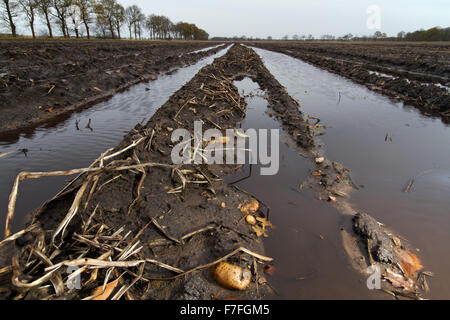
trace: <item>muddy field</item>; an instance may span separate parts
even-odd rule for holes
[[[312,170],[300,187],[310,190],[316,200],[343,213],[339,229],[334,230],[341,239],[333,245],[346,254],[344,259],[364,278],[368,265],[379,265],[384,277],[383,290],[391,296],[416,299],[428,290],[426,279],[430,274],[425,272],[413,244],[397,235],[396,231],[384,226],[371,216],[354,209],[349,199],[360,187],[353,180],[351,171],[338,162],[327,158],[323,144],[318,138],[324,128],[318,118],[304,116],[298,103],[266,68],[253,49],[235,45],[223,56],[204,68],[165,103],[145,125],[138,124],[117,147],[107,150],[88,168],[65,172],[52,172],[49,176],[81,174],[56,196],[34,212],[26,229],[11,236],[18,185],[23,179],[40,178],[43,174],[22,173],[17,179],[10,198],[6,228],[6,240],[0,242],[1,256],[0,265],[1,297],[5,299],[76,299],[92,297],[102,292],[101,287],[107,283],[104,292],[111,291],[106,298],[149,299],[255,299],[272,298],[277,295],[269,280],[276,272],[277,262],[265,253],[263,238],[269,237],[274,227],[270,221],[270,210],[265,201],[237,186],[237,182],[225,182],[228,176],[243,173],[242,165],[173,165],[170,156],[172,148],[171,133],[178,128],[188,129],[192,134],[195,120],[203,121],[203,130],[214,128],[222,131],[235,128],[246,116],[249,107],[234,82],[250,78],[265,93],[261,96],[267,103],[267,114],[279,122],[288,139],[286,143],[311,164]],[[64,287],[67,280],[66,267],[81,267],[81,291]],[[236,273],[226,282],[219,275],[231,265]],[[202,143],[190,147],[190,157],[206,146]],[[325,240],[322,234],[316,241]]]
[[[208,51],[186,54],[197,50],[218,45],[218,43],[204,42],[150,42],[105,41],[9,41],[1,40],[0,50],[0,132],[13,131],[28,126],[35,126],[71,111],[87,107],[109,98],[116,93],[124,90],[137,83],[156,78],[161,72],[169,72],[177,68],[194,63],[204,57],[217,52],[219,47]]]
[[[205,127],[233,128],[245,113],[245,104],[231,80],[247,75],[256,78],[262,66],[253,52],[238,46],[212,65],[205,68],[194,78],[164,104],[145,126],[137,126],[112,153],[119,150],[127,151],[115,157],[111,157],[114,161],[101,161],[104,166],[96,176],[84,175],[59,197],[50,202],[35,214],[33,223],[38,223],[38,232],[46,244],[41,248],[46,256],[57,255],[61,261],[73,258],[75,254],[73,245],[90,245],[98,240],[76,243],[79,236],[86,240],[95,234],[108,237],[124,228],[124,235],[131,230],[131,235],[127,241],[122,241],[126,249],[139,244],[142,250],[130,255],[131,259],[147,259],[148,264],[140,264],[139,268],[130,270],[131,275],[141,274],[138,278],[124,276],[121,280],[125,286],[137,279],[137,285],[127,293],[127,298],[160,299],[221,299],[233,296],[244,298],[260,298],[272,292],[263,275],[263,265],[257,262],[271,262],[270,258],[262,256],[263,247],[250,226],[243,221],[243,205],[256,201],[252,196],[231,185],[223,183],[222,178],[238,169],[228,166],[171,166],[170,155],[171,145],[170,132],[179,127],[192,130],[193,120],[205,120]],[[251,270],[253,280],[248,290],[240,292],[224,291],[211,278],[211,262],[231,254],[229,260]],[[76,217],[60,245],[61,252],[54,250],[55,238],[50,235],[61,222],[76,198],[78,194],[86,205],[83,216]],[[102,275],[81,291],[64,293],[64,298],[79,298],[86,296],[106,278]],[[20,247],[10,246],[10,257],[3,256],[5,263],[20,251],[24,253],[35,240],[35,235],[24,240]],[[295,106],[274,79],[269,80],[261,76],[258,80],[268,82],[272,92],[278,92],[277,98],[281,98]],[[108,251],[107,245],[94,245],[84,257],[101,258]],[[26,290],[26,297],[35,298],[49,293]],[[115,168],[118,164],[130,167],[118,176]],[[306,127],[298,125],[291,129],[306,133]],[[307,146],[311,143],[305,138],[301,143]],[[92,192],[84,194],[88,184]],[[18,265],[26,262],[19,256]],[[263,215],[259,218],[264,223],[268,224]],[[15,293],[7,290],[7,296]],[[246,252],[252,253],[233,257]],[[297,110],[293,109],[293,113],[299,115]],[[116,244],[116,250],[123,251]]]
[[[274,43],[265,42],[251,44],[258,47],[275,51],[297,58],[366,86],[370,89],[415,106],[426,115],[440,117],[446,123],[450,122],[450,44],[445,42],[439,43],[383,43],[371,42],[367,43],[309,42],[282,42]]]

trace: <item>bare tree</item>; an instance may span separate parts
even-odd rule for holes
[[[73,3],[68,9],[68,15],[70,19],[70,23],[72,24],[73,29],[75,32],[76,38],[79,38],[80,34],[81,18],[81,14],[80,9],[73,1]]]
[[[118,4],[116,0],[100,0],[94,5],[94,10],[97,16],[97,23],[105,24],[107,25],[113,39],[115,38],[115,31],[118,31],[118,35],[120,38],[120,27],[123,22],[123,7],[119,4]]]
[[[152,39],[155,39],[157,35],[158,31],[159,19],[157,15],[152,14],[151,16],[150,14],[146,20],[146,27],[149,31],[151,40]],[[178,24],[177,25],[178,27]]]
[[[35,16],[37,7],[37,3],[36,0],[19,0],[18,3],[21,10],[24,14],[30,28],[32,35],[33,39],[35,39],[36,38],[34,26],[35,20]]]
[[[346,34],[343,36],[343,40],[348,41],[352,39],[354,37],[353,34],[349,33],[347,34]]]
[[[180,22],[175,25],[168,17],[161,15],[151,15],[147,18],[140,8],[135,5],[125,8],[115,0],[0,0],[0,20],[9,27],[13,36],[18,36],[15,21],[19,14],[25,18],[33,37],[36,38],[35,25],[39,15],[48,29],[49,37],[54,37],[54,24],[56,24],[63,36],[67,38],[74,32],[77,38],[84,36],[84,29],[86,30],[87,38],[91,37],[91,26],[95,27],[96,35],[105,37],[121,38],[122,28],[125,22],[132,40],[134,28],[134,39],[142,39],[144,29],[149,29],[150,39],[162,39],[183,38],[188,40],[197,39],[209,39],[209,34],[192,23]]]
[[[92,14],[93,0],[76,0],[74,4],[79,8],[79,17],[82,22],[83,23],[86,30],[88,40],[89,38],[90,40],[90,25],[92,22]]]
[[[0,3],[4,12],[1,12],[1,20],[3,20],[9,27],[11,31],[12,36],[15,37],[17,36],[16,26],[13,19],[17,17],[17,2],[12,0],[3,0]]]
[[[137,19],[135,23],[135,33],[137,30],[137,34],[140,40],[142,37],[142,32],[145,25],[146,20],[146,16],[142,13],[140,13],[137,18]]]
[[[151,38],[166,39],[170,38],[172,32],[173,32],[180,36],[186,28],[185,23],[181,22],[175,25],[171,22],[169,18],[165,16],[154,15],[150,15],[147,19],[145,23],[147,29],[149,30]],[[192,37],[194,31],[192,29]]]
[[[142,13],[141,9],[137,6],[136,5],[132,5],[132,6],[126,8],[125,12],[124,13],[125,19],[129,32],[130,39],[132,39],[132,30],[134,26],[134,30],[135,38],[137,38],[137,30],[136,25],[139,18],[139,17]]]
[[[52,6],[52,0],[37,0],[37,5],[39,13],[45,18],[46,23],[49,33],[50,38],[53,38],[52,26],[51,25],[50,18],[50,14]]]
[[[69,9],[72,4],[72,0],[52,0],[52,7],[56,10],[53,12],[52,10],[51,14],[57,19],[59,24],[60,24],[61,30],[64,37],[70,37],[70,35],[67,23],[67,19],[69,15]]]
[[[116,29],[118,36],[119,39],[121,39],[121,32],[120,32],[122,25],[123,24],[125,20],[125,16],[124,13],[125,11],[123,6],[117,3],[116,3],[113,8],[112,16],[113,18],[113,23]]]

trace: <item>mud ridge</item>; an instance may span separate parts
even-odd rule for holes
[[[203,120],[204,130],[211,128],[232,129],[245,115],[245,99],[239,95],[233,81],[246,76],[256,79],[267,90],[273,106],[280,109],[284,102],[288,107],[282,112],[286,125],[306,137],[298,140],[305,147],[310,146],[312,140],[297,105],[263,66],[255,51],[236,45],[228,53],[200,71],[197,75],[177,92],[159,109],[145,126],[137,125],[109,155],[120,150],[126,151],[103,162],[94,175],[85,173],[71,183],[65,190],[34,213],[30,226],[38,226],[14,241],[3,242],[1,267],[6,267],[1,283],[7,284],[12,272],[16,280],[3,288],[3,298],[17,297],[26,299],[47,298],[79,299],[88,296],[105,281],[118,278],[123,285],[134,284],[124,297],[131,299],[221,299],[233,296],[246,299],[259,299],[274,293],[263,276],[264,252],[262,242],[244,219],[242,205],[256,200],[249,194],[232,185],[224,184],[222,178],[241,169],[230,165],[172,165],[170,154],[173,147],[171,132],[179,127],[193,132],[194,120]],[[87,283],[82,290],[55,292],[52,287],[42,291],[37,287],[23,289],[23,280],[45,276],[45,270],[40,258],[47,257],[53,266],[78,257],[100,259],[105,252],[116,258],[118,252],[110,252],[106,239],[122,239],[117,246],[119,253],[127,249],[125,238],[119,238],[129,232],[127,240],[138,236],[141,249],[128,259],[152,259],[160,262],[120,269],[115,267],[115,273],[105,273],[101,268],[93,281],[93,275],[88,272],[82,273],[82,283]],[[231,291],[219,286],[213,279],[209,268],[202,268],[178,277],[175,274],[215,261],[240,248],[247,250],[229,257],[227,261],[252,271],[252,282],[245,291]],[[81,193],[80,209],[63,231],[58,233],[62,221]],[[62,270],[55,273],[54,281],[65,275]],[[261,207],[257,213],[264,220],[264,211]],[[157,165],[142,168],[138,165],[150,163]],[[29,253],[37,259],[27,263]],[[120,278],[117,270],[126,270]],[[256,258],[247,251],[260,254]],[[119,168],[128,165],[127,171]]]
[[[432,83],[440,82],[448,86],[449,80],[447,71],[438,68],[438,74],[443,76],[443,78],[429,74],[419,74],[413,71],[409,72],[396,71],[385,67],[381,68],[380,67],[374,68],[373,63],[377,62],[374,57],[371,57],[371,64],[367,63],[367,56],[365,59],[356,55],[352,55],[351,59],[344,59],[349,55],[341,52],[347,50],[351,51],[352,47],[349,45],[340,49],[339,53],[332,54],[333,59],[329,56],[330,52],[325,47],[321,50],[305,46],[252,43],[256,47],[282,53],[309,63],[313,65],[347,78],[357,83],[364,85],[371,90],[378,92],[398,101],[402,101],[417,108],[425,115],[441,118],[444,123],[450,123],[450,94],[447,88],[443,88],[435,85]],[[388,77],[378,74],[372,71],[379,71],[394,74],[396,77]],[[414,63],[403,66],[415,70],[422,70],[416,68]],[[396,59],[401,59],[397,53]]]
[[[99,102],[104,101],[138,83],[153,80],[161,73],[173,72],[177,68],[194,64],[200,59],[214,54],[223,49],[225,45],[200,52],[188,53],[193,50],[211,45],[207,43],[142,43],[136,44],[125,42],[58,42],[49,42],[43,41],[31,44],[26,41],[2,41],[2,48],[0,52],[0,60],[5,62],[5,67],[0,70],[0,133],[13,133],[26,128],[34,128],[53,119],[64,117],[74,111],[89,107]]]

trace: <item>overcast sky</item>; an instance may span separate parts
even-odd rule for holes
[[[449,27],[450,15],[450,0],[274,0],[117,0],[125,7],[135,4],[142,8],[146,15],[153,14],[167,15],[174,23],[181,21],[190,22],[207,31],[211,37],[218,36],[224,36],[228,37],[239,36],[266,38],[271,35],[274,39],[289,35],[312,35],[317,38],[325,34],[340,36],[351,32],[354,36],[371,35],[378,30],[394,36],[400,31],[414,31],[422,28],[427,29],[435,26]],[[20,34],[31,34],[25,19],[21,18],[16,23]],[[380,29],[368,28],[368,20],[373,22],[378,13],[370,10],[374,5],[379,13],[379,25]],[[47,30],[45,26],[39,18],[36,29],[39,35]],[[0,30],[7,30],[3,24]]]
[[[122,5],[126,6],[135,4],[142,8],[146,14],[154,13],[166,15],[174,22],[182,21],[191,22],[206,30],[212,36],[248,36],[265,38],[269,36],[279,38],[285,35],[301,34],[311,34],[317,37],[324,34],[332,34],[338,36],[348,33],[356,35],[369,35],[377,31],[367,28],[367,8],[372,5],[377,5],[381,11],[381,31],[394,36],[400,31],[410,31],[437,26],[448,27],[450,19],[450,0],[380,0],[376,1],[358,0],[192,0],[119,0]]]

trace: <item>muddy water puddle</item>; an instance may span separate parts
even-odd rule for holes
[[[413,108],[390,100],[350,81],[285,55],[260,49],[255,49],[269,70],[287,90],[289,94],[299,101],[303,114],[320,118],[324,136],[317,137],[324,146],[326,157],[333,161],[338,161],[351,170],[354,180],[361,189],[353,194],[351,201],[357,209],[367,212],[408,239],[412,245],[420,250],[419,255],[423,260],[426,270],[433,270],[437,276],[431,280],[431,298],[450,298],[450,258],[448,254],[448,245],[450,241],[450,127],[439,120],[425,117]],[[408,194],[403,192],[413,178],[414,182]]]
[[[241,129],[280,129],[280,145],[279,150],[280,160],[279,173],[273,176],[264,176],[260,174],[261,165],[252,165],[251,176],[237,183],[239,187],[254,195],[270,208],[269,218],[276,228],[269,232],[269,237],[264,240],[266,254],[275,259],[276,272],[273,276],[265,275],[277,293],[273,299],[360,299],[383,298],[383,295],[368,291],[361,276],[352,269],[341,243],[340,226],[349,218],[343,216],[327,203],[317,200],[317,195],[302,185],[314,167],[311,162],[289,147],[287,142],[289,138],[282,130],[278,121],[268,115],[267,102],[261,96],[261,92],[257,84],[247,78],[235,84],[246,98],[248,106],[245,119],[241,124]],[[251,169],[247,166],[244,173],[228,178],[228,183],[247,177]]]
[[[111,99],[79,113],[72,114],[69,118],[62,122],[37,128],[30,132],[26,132],[17,137],[0,136],[0,153],[14,152],[0,159],[0,228],[3,234],[8,199],[15,177],[22,171],[45,171],[64,170],[87,167],[103,152],[121,141],[124,135],[138,123],[147,121],[162,104],[166,102],[168,98],[195,75],[200,69],[209,64],[216,58],[225,54],[229,47],[213,55],[203,59],[194,65],[179,69],[169,75],[161,75],[154,81],[139,84],[122,93],[117,94]],[[57,177],[24,181],[20,187],[13,228],[13,232],[22,229],[26,220],[26,214],[40,206],[43,202],[52,197],[63,187],[68,177]]]

